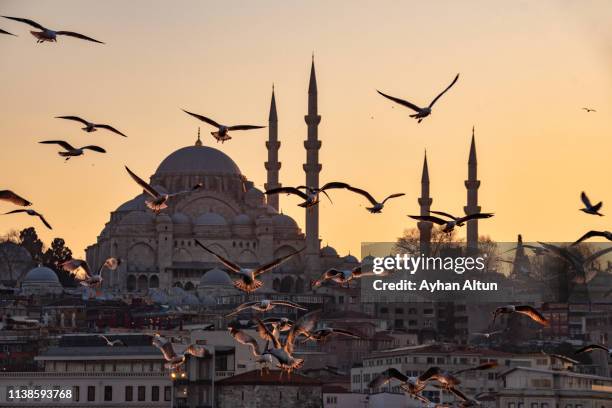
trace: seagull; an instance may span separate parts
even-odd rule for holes
[[[486,370],[497,367],[497,362],[488,362],[475,366],[451,372],[445,370],[437,366],[431,367],[418,377],[418,380],[422,382],[436,381],[445,389],[449,390],[454,387],[458,386],[461,382],[457,376],[467,372]]]
[[[175,351],[172,342],[156,333],[152,340],[152,345],[160,349],[166,361],[166,368],[173,369],[177,369],[185,363],[187,354],[197,357],[203,357],[210,353],[204,346],[193,344],[189,345],[182,354],[178,355]]]
[[[378,389],[392,380],[396,380],[400,382],[399,387],[406,393],[412,397],[417,399],[427,404],[430,401],[420,394],[425,388],[426,384],[418,379],[418,377],[410,377],[405,375],[396,369],[392,367],[379,374],[367,386],[372,389]]]
[[[36,211],[31,209],[16,209],[18,210],[13,210],[8,212],[3,215],[6,215],[20,213],[26,213],[27,215],[39,217],[41,221],[48,229],[52,230],[52,229],[51,225],[47,222],[43,215]]]
[[[601,350],[606,351],[611,357],[612,355],[612,348],[609,348],[605,346],[597,344],[592,344],[581,348],[575,351],[575,354],[579,354],[589,352],[591,352],[598,349]]]
[[[104,335],[99,334],[98,337],[106,341],[107,345],[111,347],[118,346],[128,346],[120,339],[110,340]]]
[[[302,343],[312,340],[316,342],[326,342],[328,337],[335,335],[340,335],[356,339],[360,339],[361,337],[347,330],[336,328],[326,327],[328,328],[322,328],[306,334],[306,339],[303,340]]]
[[[16,36],[16,35],[2,29],[0,29],[0,34],[10,35],[12,36]]]
[[[581,199],[585,206],[586,207],[579,210],[582,211],[588,214],[594,215],[603,216],[599,211],[602,207],[603,203],[601,201],[597,204],[593,205],[584,191],[581,194]]]
[[[293,308],[303,310],[307,310],[307,309],[294,302],[282,300],[273,300],[263,299],[265,300],[247,302],[242,304],[236,308],[233,312],[226,316],[231,316],[239,313],[247,309],[252,309],[261,312],[265,312],[269,311],[273,309],[277,306],[281,306]]]
[[[291,329],[295,323],[291,320],[286,317],[280,317],[282,318],[274,317],[269,317],[262,320],[265,325],[272,326],[274,330],[278,330],[279,332],[283,332],[287,331]]]
[[[105,268],[112,271],[116,270],[121,263],[122,260],[112,257],[105,260],[105,261],[98,269],[96,274],[92,273],[88,263],[84,260],[78,259],[71,259],[60,264],[59,266],[64,270],[70,273],[74,278],[77,281],[83,286],[88,287],[100,287],[103,281],[101,273]]]
[[[6,201],[19,206],[31,206],[32,204],[31,202],[18,195],[12,191],[10,190],[0,190],[0,201]]]
[[[64,141],[58,140],[50,140],[46,141],[40,141],[39,144],[57,144],[61,146],[65,151],[58,152],[59,156],[66,157],[66,161],[73,157],[80,156],[84,154],[84,150],[90,150],[95,151],[101,153],[106,153],[106,150],[98,146],[92,145],[84,146],[79,148],[75,148],[68,143]]]
[[[204,186],[201,182],[195,185],[189,190],[180,191],[176,193],[168,194],[163,194],[159,192],[149,184],[135,174],[126,165],[125,168],[134,181],[142,187],[146,193],[150,195],[154,200],[146,200],[145,203],[147,207],[157,214],[162,210],[168,207],[167,202],[170,198],[189,193],[199,189]]]
[[[341,285],[345,284],[349,286],[351,281],[361,278],[365,276],[372,276],[377,275],[370,271],[363,271],[361,265],[349,270],[344,270],[333,268],[328,269],[327,271],[322,274],[320,278],[311,282],[311,286],[314,288],[320,287],[324,282],[331,281],[335,282]]]
[[[6,16],[2,16],[2,17],[27,24],[42,31],[29,31],[33,36],[37,38],[37,43],[50,42],[57,42],[57,35],[64,35],[101,44],[105,44],[104,43],[87,36],[74,32],[68,31],[56,31],[46,28],[32,20],[23,18],[11,17]]]
[[[414,110],[416,113],[409,116],[418,120],[418,124],[426,117],[432,113],[432,109],[434,105],[440,97],[446,93],[457,81],[459,77],[458,73],[449,86],[437,96],[433,99],[429,106],[422,108],[409,102],[405,100],[388,95],[382,92],[377,90],[378,93],[386,98],[391,100],[399,104]]]
[[[612,232],[608,231],[599,231],[591,230],[585,234],[572,244],[573,247],[583,241],[593,237],[602,237],[608,240],[608,241],[612,241]]]
[[[519,313],[527,316],[534,321],[546,327],[550,326],[550,323],[538,310],[531,306],[527,305],[507,305],[503,306],[497,307],[493,313],[493,326],[495,323],[495,321],[498,315],[505,314]]]
[[[479,332],[471,333],[475,336],[480,336],[484,337],[488,339],[498,334],[504,333],[506,331],[504,330],[496,330],[498,331],[487,332],[481,333]]]
[[[266,195],[278,194],[280,193],[293,194],[300,197],[305,201],[297,205],[304,208],[308,208],[312,207],[320,202],[320,193],[324,193],[331,202],[330,198],[326,191],[332,189],[346,189],[350,187],[347,183],[339,182],[329,182],[320,188],[316,188],[307,186],[289,187],[281,187],[272,189],[265,191]]]
[[[105,129],[122,136],[127,137],[126,135],[113,127],[109,125],[103,124],[98,124],[88,121],[77,116],[57,116],[56,118],[69,120],[76,121],[81,123],[86,126],[82,130],[89,133],[97,131],[98,128]]]
[[[255,362],[261,365],[261,370],[265,369],[268,370],[268,366],[273,364],[273,359],[272,355],[266,351],[260,351],[259,345],[255,338],[241,330],[237,329],[233,327],[228,327],[230,334],[238,343],[249,346],[251,348],[251,352],[256,359]]]
[[[409,215],[409,217],[416,220],[432,222],[436,224],[444,226],[442,230],[443,232],[448,233],[452,232],[456,227],[460,227],[464,225],[467,221],[475,219],[484,219],[489,218],[495,215],[492,213],[479,213],[469,214],[465,216],[461,217],[456,217],[450,214],[444,212],[436,211],[431,211],[431,213],[443,216],[452,219],[450,220],[445,220],[441,218],[434,216],[429,215],[421,216]]]
[[[400,197],[405,195],[405,193],[398,193],[392,194],[388,196],[383,200],[379,202],[368,192],[365,190],[350,186],[347,187],[348,190],[361,195],[368,199],[372,206],[373,207],[365,207],[369,212],[374,214],[381,213],[387,200],[394,198]]]
[[[201,115],[187,111],[183,109],[184,112],[218,129],[216,132],[211,132],[211,135],[219,142],[223,143],[226,141],[231,139],[231,137],[228,133],[229,131],[258,129],[265,128],[265,126],[245,125],[238,125],[230,126],[222,125],[211,119]]]
[[[587,273],[586,267],[600,257],[612,251],[612,247],[606,248],[598,251],[585,258],[581,255],[570,251],[566,248],[559,247],[555,245],[539,242],[541,245],[565,260],[571,264],[577,275],[573,282],[580,283],[588,283],[596,276],[597,272],[591,273]]]
[[[256,268],[242,268],[237,264],[221,256],[205,246],[196,239],[195,243],[206,251],[214,256],[233,273],[237,274],[240,278],[234,281],[233,283],[236,288],[246,293],[250,293],[258,289],[263,286],[263,282],[257,279],[258,276],[279,266],[294,256],[302,252],[305,248],[299,250],[278,258],[268,263],[261,265]]]
[[[584,110],[588,113],[593,112],[597,112],[596,110],[591,108],[585,107],[583,107],[582,110]]]

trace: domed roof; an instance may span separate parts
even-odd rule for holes
[[[328,245],[327,245],[321,249],[321,255],[324,257],[337,257],[338,255],[337,251],[332,247]]]
[[[214,148],[206,146],[199,146],[195,145],[182,148],[172,153],[163,160],[156,171],[155,175],[183,173],[206,173],[241,174],[240,170],[234,161],[224,153]]]
[[[201,277],[200,282],[200,286],[232,286],[233,284],[232,280],[226,272],[218,268],[215,268],[208,271]]]
[[[154,221],[154,216],[151,212],[145,211],[132,211],[123,217],[120,221],[120,225],[151,225]]]
[[[354,256],[350,254],[346,255],[348,256],[343,257],[343,261],[346,263],[359,263],[358,259]]]
[[[233,224],[238,225],[248,225],[252,224],[252,220],[251,219],[248,215],[244,214],[240,214],[236,216],[233,221]]]
[[[272,217],[272,221],[274,225],[278,226],[293,227],[297,227],[297,223],[290,217],[286,215],[281,213],[282,214],[277,214]]]
[[[209,212],[200,215],[196,218],[195,223],[196,225],[205,226],[226,226],[227,222],[224,217],[215,213]]]
[[[172,215],[172,221],[176,224],[189,224],[191,223],[191,219],[186,215],[185,214],[180,212],[177,212]]]
[[[22,283],[37,283],[60,284],[59,279],[56,273],[52,269],[42,266],[34,268],[27,273],[22,282]]]

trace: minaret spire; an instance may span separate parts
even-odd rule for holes
[[[427,153],[425,150],[421,181],[421,196],[418,200],[420,207],[420,215],[423,216],[430,215],[430,210],[433,199],[430,196],[430,184],[428,166],[427,157]],[[430,255],[431,232],[433,225],[431,222],[423,221],[418,221],[417,226],[420,232],[420,251],[422,255]]]
[[[480,186],[480,182],[477,176],[477,161],[474,126],[472,130],[472,136],[468,164],[468,179],[464,182],[467,190],[467,205],[463,208],[466,215],[480,212],[481,208],[478,204],[478,190]],[[478,220],[471,220],[467,222],[467,244],[468,252],[474,252],[478,250],[478,239],[479,235],[478,228]]]
[[[197,139],[195,143],[195,146],[202,146],[202,143],[200,135],[200,127],[198,127]]]
[[[268,151],[268,159],[264,164],[267,171],[267,180],[264,186],[266,190],[281,187],[279,180],[279,171],[281,167],[281,164],[278,160],[278,152],[281,144],[278,140],[278,128],[277,124],[278,120],[276,106],[274,86],[273,84],[269,118],[269,123],[268,127],[269,133],[269,137],[266,143],[266,147]],[[268,204],[272,206],[278,213],[279,210],[279,194],[268,195]]]
[[[313,188],[319,188],[319,176],[322,166],[319,162],[319,150],[321,147],[321,142],[318,138],[318,126],[322,117],[318,114],[318,98],[314,58],[313,53],[308,91],[308,113],[305,117],[305,121],[307,125],[307,138],[304,144],[306,151],[306,162],[303,166],[306,176],[306,185]],[[306,272],[312,277],[320,275],[319,266],[320,240],[319,237],[319,206],[316,205],[306,210]]]

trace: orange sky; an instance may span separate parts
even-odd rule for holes
[[[271,84],[276,84],[280,140],[281,180],[284,185],[303,183],[306,95],[311,51],[315,51],[319,94],[322,181],[342,180],[370,190],[375,196],[404,191],[408,196],[390,203],[383,214],[374,216],[363,210],[363,201],[345,192],[337,192],[334,206],[324,201],[321,206],[321,237],[342,252],[358,253],[361,241],[390,241],[415,224],[405,216],[417,212],[423,150],[428,151],[434,209],[459,213],[465,203],[466,166],[471,126],[476,125],[482,211],[496,212],[495,218],[481,222],[481,232],[499,241],[513,240],[520,231],[527,240],[572,241],[587,229],[611,229],[608,218],[591,217],[578,212],[580,190],[605,203],[602,211],[609,214],[612,198],[610,185],[612,140],[612,7],[608,1],[418,2],[399,1],[217,2],[199,1],[1,1],[0,14],[31,18],[51,28],[78,31],[108,43],[100,45],[63,37],[57,44],[36,44],[28,26],[7,20],[0,21],[0,27],[20,37],[0,36],[0,88],[0,118],[2,188],[11,188],[33,201],[56,228],[50,233],[34,223],[47,244],[54,236],[63,236],[77,255],[96,238],[113,209],[140,191],[122,169],[125,163],[140,175],[151,175],[165,155],[194,142],[198,122],[179,111],[183,107],[226,122],[267,124]],[[244,132],[222,146],[208,136],[210,128],[203,126],[204,142],[229,154],[247,177],[263,189],[267,131]],[[432,116],[419,124],[407,116],[409,112],[375,94],[377,89],[426,105],[459,71],[462,75],[456,86],[439,101]],[[107,155],[90,154],[64,163],[53,147],[35,143],[45,139],[64,139],[77,145],[98,144],[109,150]],[[87,135],[75,124],[52,117],[70,114],[110,123],[129,135],[128,140],[103,131]],[[25,216],[0,217],[0,231],[28,227],[32,220]],[[303,225],[303,212],[294,198],[281,197],[281,208]],[[585,114],[581,106],[595,107],[598,113]],[[0,204],[1,212],[13,209],[9,204]]]

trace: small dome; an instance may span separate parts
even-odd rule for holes
[[[155,218],[153,213],[146,211],[132,211],[123,217],[120,221],[120,225],[149,225],[153,223]]]
[[[210,212],[199,215],[195,220],[195,224],[201,226],[226,226],[227,222],[224,217],[215,213]]]
[[[178,224],[189,224],[191,223],[191,219],[186,215],[185,214],[180,212],[177,212],[173,214],[171,218],[172,218],[173,223]]]
[[[272,221],[275,226],[284,227],[293,227],[297,228],[297,223],[290,217],[281,213],[276,215],[272,217]]]
[[[56,273],[51,269],[43,266],[39,266],[29,271],[23,279],[22,283],[39,283],[60,284],[59,279]]]
[[[250,225],[252,224],[252,220],[251,219],[248,215],[244,214],[239,214],[234,218],[233,223],[235,225]]]
[[[163,160],[154,174],[158,175],[184,173],[190,174],[195,173],[232,174],[241,175],[240,170],[234,161],[224,153],[214,148],[206,146],[189,146],[180,149],[172,153]]]
[[[218,268],[215,268],[208,271],[201,277],[200,282],[200,286],[232,286],[233,284],[232,280],[226,272]]]
[[[354,256],[350,254],[348,254],[348,255],[342,258],[343,262],[348,263],[359,263],[358,259]]]
[[[245,196],[248,199],[252,199],[254,198],[263,200],[264,194],[262,191],[255,187],[251,187],[246,193]]]
[[[321,256],[326,257],[338,257],[338,254],[336,250],[332,247],[328,245],[327,245],[321,249]]]

